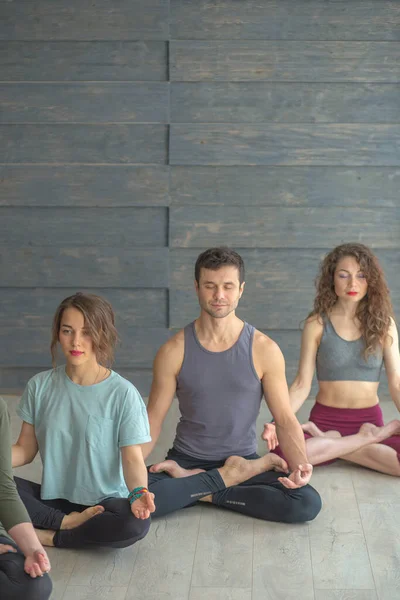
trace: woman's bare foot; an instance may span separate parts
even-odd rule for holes
[[[367,437],[373,437],[373,438],[377,437],[381,428],[373,424],[369,423],[365,423],[363,424],[362,424],[359,430],[359,433]]]
[[[309,421],[301,425],[304,432],[309,433],[313,437],[319,437],[338,438],[342,437],[339,431],[333,431],[324,432],[318,428],[314,422]]]
[[[365,423],[359,428],[359,433],[368,438],[371,438],[373,441],[378,443],[391,436],[394,435],[400,434],[400,421],[397,419],[391,421],[387,424],[383,426],[379,427],[373,424],[369,423]]]
[[[35,531],[40,542],[43,546],[47,546],[54,547],[54,536],[56,532],[52,530],[48,530],[38,529],[35,528]]]
[[[395,419],[391,421],[386,425],[383,428],[385,432],[390,432],[390,435],[400,435],[400,421],[399,419]]]
[[[155,464],[150,467],[149,471],[153,473],[158,473],[165,472],[174,478],[181,478],[191,476],[206,471],[202,469],[185,469],[179,465],[176,461],[170,460],[166,460],[159,463]]]
[[[64,517],[61,523],[60,529],[63,530],[72,529],[77,527],[81,525],[88,520],[101,513],[104,512],[104,507],[100,505],[95,505],[97,506],[90,507],[81,512],[72,512]]]
[[[316,437],[323,437],[324,433],[315,425],[315,423],[309,421],[301,425],[303,431],[310,434],[311,436]]]
[[[218,470],[227,488],[236,485],[264,472],[272,470],[283,472],[288,472],[288,465],[282,458],[273,453],[269,453],[258,459],[252,460],[248,460],[238,456],[232,456],[228,458],[223,466]]]

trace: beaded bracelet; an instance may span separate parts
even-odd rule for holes
[[[148,492],[148,488],[140,486],[135,488],[128,494],[128,499],[131,505],[135,500],[137,500],[138,499],[146,493]]]

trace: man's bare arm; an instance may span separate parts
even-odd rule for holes
[[[142,445],[143,456],[145,460],[155,447],[161,431],[162,425],[174,398],[176,389],[177,376],[182,365],[184,352],[184,336],[183,331],[180,331],[158,350],[153,366],[153,379],[147,409],[150,426],[151,442]]]
[[[285,364],[283,355],[277,344],[269,338],[258,332],[257,338],[255,339],[257,355],[257,360],[262,370],[262,383],[266,402],[274,418],[279,442],[283,453],[291,469],[297,469],[299,465],[303,465],[308,463],[303,432],[290,404],[289,393],[285,373]]]

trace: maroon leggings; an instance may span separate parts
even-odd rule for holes
[[[326,406],[316,402],[310,413],[309,420],[316,424],[323,433],[332,430],[338,431],[343,436],[357,434],[362,424],[367,423],[371,423],[377,426],[383,426],[384,424],[382,412],[379,404],[367,408],[353,409],[338,408]],[[400,461],[400,435],[396,435],[388,438],[381,442],[383,445],[387,445],[395,450],[399,461]],[[278,446],[273,452],[282,457],[284,456]],[[333,463],[336,460],[332,460],[320,464],[319,466]],[[305,432],[305,440],[313,437]]]

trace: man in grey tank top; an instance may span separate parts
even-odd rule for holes
[[[142,446],[145,458],[150,454],[158,439],[164,419],[176,394],[181,415],[173,445],[164,462],[149,467],[149,488],[156,496],[156,511],[152,516],[161,516],[203,500],[260,519],[292,523],[313,520],[320,511],[321,501],[317,492],[308,484],[312,474],[312,466],[308,464],[303,432],[291,408],[285,374],[284,360],[280,349],[274,341],[237,317],[235,311],[244,289],[244,264],[239,254],[226,247],[208,249],[198,257],[195,267],[195,287],[201,310],[199,318],[185,327],[160,348],[155,359],[152,385],[148,406],[152,441]],[[278,439],[288,463],[273,453],[260,457],[256,453],[256,421],[263,395],[274,418]]]

